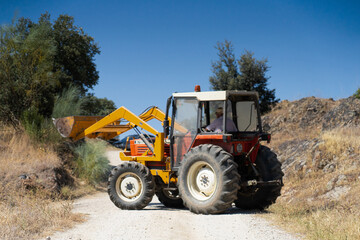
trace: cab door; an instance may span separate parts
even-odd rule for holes
[[[197,134],[198,124],[199,103],[197,99],[192,97],[181,97],[177,98],[174,98],[173,107],[173,114],[172,119],[175,121],[172,121],[171,132],[170,136],[171,142],[171,149],[170,147],[172,162],[172,168],[176,170],[184,156],[189,150]]]

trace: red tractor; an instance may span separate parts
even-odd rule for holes
[[[222,213],[231,207],[234,202],[237,208],[246,209],[263,209],[275,202],[281,191],[283,173],[276,155],[268,147],[261,145],[261,141],[270,142],[271,135],[263,131],[260,117],[258,96],[257,92],[237,91],[219,91],[203,92],[174,93],[168,100],[165,114],[155,107],[138,116],[122,107],[100,120],[92,121],[89,127],[79,128],[71,135],[75,140],[86,136],[91,137],[112,137],[130,129],[135,129],[142,140],[130,140],[130,151],[120,152],[121,163],[111,171],[108,182],[108,192],[115,205],[122,209],[141,209],[147,206],[155,193],[164,206],[177,208],[186,207],[194,213],[207,214]],[[160,132],[150,126],[147,121],[154,118],[163,122],[164,132]],[[151,133],[156,139],[145,137],[141,129]],[[123,119],[127,120],[127,124],[120,124]],[[172,108],[172,117],[168,115]]]

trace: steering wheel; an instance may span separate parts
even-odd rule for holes
[[[210,132],[210,131],[206,129],[206,125],[204,128],[204,126],[200,128],[200,131],[203,132]]]

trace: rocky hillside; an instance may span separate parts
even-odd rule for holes
[[[350,147],[341,152],[341,156],[334,155],[325,157],[326,153],[321,151],[321,146],[325,144],[324,134],[334,131],[342,131],[343,135],[347,131],[351,134],[355,133],[359,127],[360,121],[360,100],[352,97],[335,101],[332,99],[323,99],[312,97],[308,97],[296,101],[290,102],[286,100],[281,102],[269,113],[263,117],[263,122],[270,125],[273,138],[273,142],[271,146],[278,154],[279,159],[283,164],[284,171],[289,174],[307,167],[310,172],[310,166],[307,166],[308,160],[311,160],[311,167],[315,167],[321,169],[325,172],[333,171],[339,164],[338,159],[345,158],[352,159],[355,165],[359,156],[355,153],[355,149]]]
[[[292,231],[299,232],[306,236],[306,239],[360,239],[360,200],[358,196],[360,189],[360,100],[352,97],[335,101],[331,99],[323,99],[308,97],[293,102],[285,101],[280,102],[272,111],[263,117],[263,123],[271,125],[272,142],[269,146],[277,153],[285,174],[282,195],[269,210],[275,213],[276,222],[283,223],[284,227]]]

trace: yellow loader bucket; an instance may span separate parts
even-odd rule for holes
[[[95,123],[104,118],[103,116],[70,116],[68,117],[54,119],[53,121],[56,128],[61,135],[63,137],[67,138],[76,139],[80,134],[84,132],[84,130],[91,126]],[[120,121],[116,121],[98,130],[97,132],[87,135],[87,137],[92,138],[100,137],[106,140],[113,138],[123,132],[130,128],[126,125],[120,125]]]

